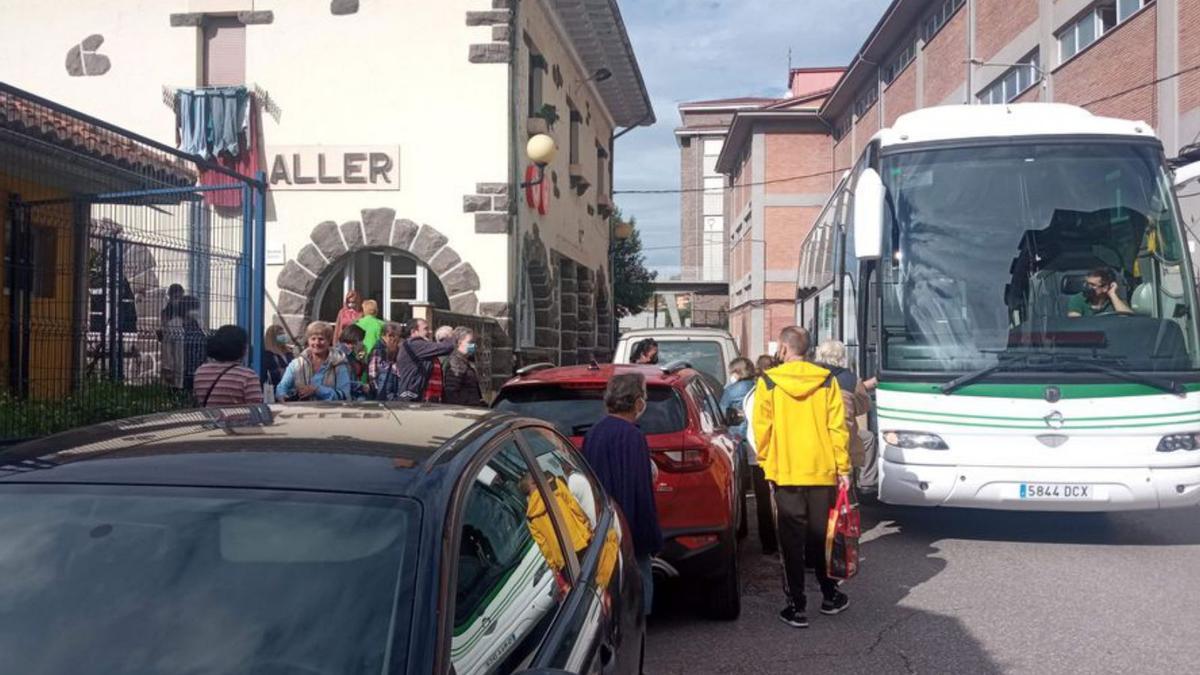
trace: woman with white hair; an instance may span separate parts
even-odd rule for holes
[[[306,349],[295,359],[290,362],[277,389],[277,396],[285,401],[332,400],[349,400],[351,396],[351,378],[348,364],[345,357],[340,351],[332,349],[333,326],[325,322],[315,321],[309,324],[305,332]]]
[[[851,461],[856,470],[859,487],[874,487],[877,481],[876,446],[874,435],[867,429],[866,418],[871,409],[871,399],[863,383],[848,367],[848,358],[845,344],[837,340],[826,340],[817,345],[814,354],[814,362],[828,369],[837,380],[842,393],[846,424],[849,432]]]

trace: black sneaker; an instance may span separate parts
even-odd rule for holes
[[[823,601],[820,608],[820,613],[826,615],[835,615],[840,613],[847,609],[849,604],[849,600],[847,595],[839,591],[835,591],[834,595],[830,598]]]
[[[809,628],[809,623],[803,610],[798,610],[789,605],[782,610],[779,614],[779,619],[784,623],[795,628]]]

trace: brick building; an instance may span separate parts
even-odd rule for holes
[[[849,169],[872,136],[906,112],[929,106],[1041,101],[1077,104],[1098,115],[1144,120],[1153,126],[1170,158],[1200,138],[1200,1],[1184,0],[893,0],[816,113],[828,137],[827,144],[806,137],[803,152],[815,153],[805,161],[792,159],[793,170],[824,167],[826,192],[843,170]],[[736,253],[731,257],[731,327],[746,354],[764,351],[776,325],[795,312],[785,301],[785,280],[795,300],[797,257],[783,258],[809,234],[820,208],[796,207],[803,217],[789,215],[787,226],[771,226],[779,216],[764,202],[774,186],[748,185],[770,177],[771,162],[756,156],[754,149],[770,150],[776,133],[797,133],[761,126],[763,140],[750,133],[749,149],[733,147],[733,131],[744,117],[748,125],[758,112],[738,112],[731,123],[730,140],[717,166],[727,175],[726,199],[748,210],[745,215],[733,207],[735,231],[729,235]],[[762,223],[761,239],[752,235],[744,253],[738,254],[736,223]],[[1200,198],[1182,202],[1185,217],[1195,223]],[[802,194],[817,195],[815,183],[806,186]]]

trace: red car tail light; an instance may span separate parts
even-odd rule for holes
[[[666,471],[677,472],[703,471],[711,465],[713,460],[709,448],[704,445],[689,445],[677,450],[652,450],[652,455],[662,469]]]
[[[717,535],[711,534],[709,535],[686,535],[675,537],[675,541],[690,550],[698,549],[715,543],[718,539]]]

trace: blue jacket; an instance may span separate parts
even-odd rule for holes
[[[609,415],[594,425],[585,436],[582,452],[605,491],[622,510],[631,529],[635,553],[639,557],[649,556],[661,550],[663,541],[655,503],[650,453],[645,436],[638,427],[621,418]]]
[[[744,413],[743,401],[747,394],[753,390],[755,385],[755,379],[746,379],[729,384],[724,389],[719,404],[722,415],[731,406]],[[731,432],[737,436],[739,440],[747,439],[747,425],[744,420],[742,424],[730,428]]]

